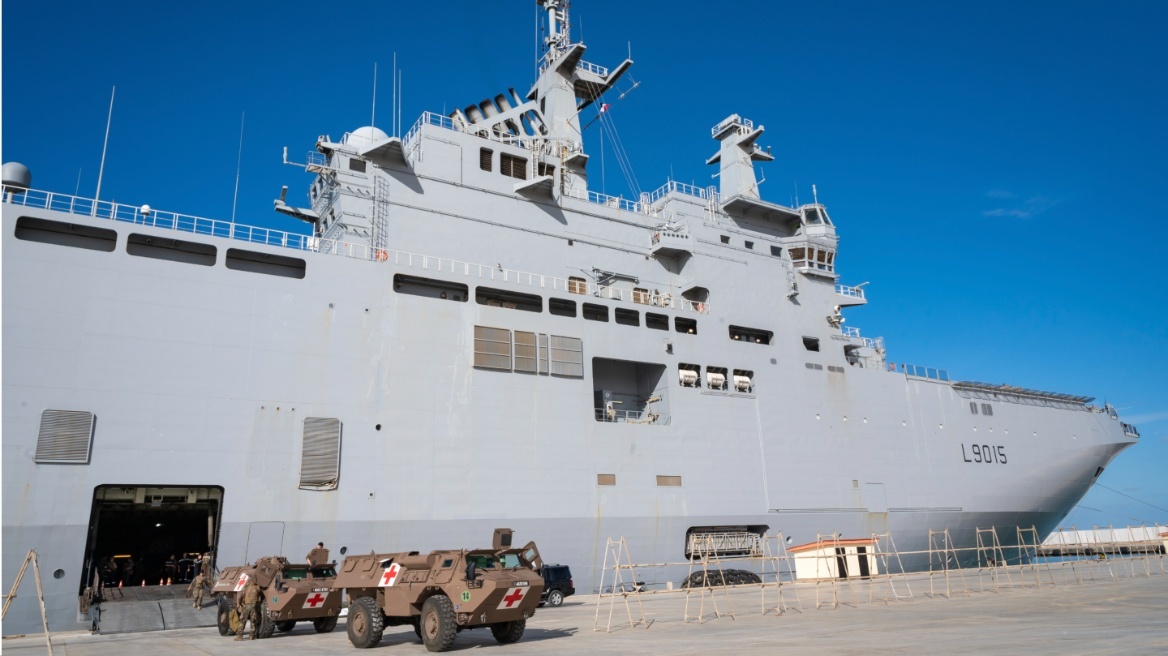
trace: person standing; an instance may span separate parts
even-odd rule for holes
[[[177,561],[173,553],[164,565],[164,576],[167,581],[173,580],[177,573]]]
[[[239,605],[240,611],[240,625],[239,632],[235,639],[237,641],[244,640],[244,635],[248,622],[251,621],[252,627],[251,639],[256,640],[260,618],[258,610],[260,593],[258,586],[253,578],[247,585],[242,593],[241,603]]]
[[[327,564],[329,554],[329,550],[324,548],[323,542],[318,542],[318,545],[309,552],[306,556],[308,563],[313,566],[318,566]]]
[[[201,609],[206,579],[202,573],[198,572],[195,576],[190,585],[189,588],[193,593],[194,600],[193,603],[193,608],[197,609]]]

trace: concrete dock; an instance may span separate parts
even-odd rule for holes
[[[597,624],[597,596],[572,596],[559,608],[541,608],[530,621],[520,643],[499,646],[486,629],[460,633],[453,651],[486,649],[496,654],[744,654],[785,652],[798,654],[915,653],[946,654],[992,653],[1069,654],[1168,654],[1168,575],[1156,574],[1044,585],[1027,584],[1019,577],[1013,586],[962,586],[954,581],[944,597],[944,581],[923,578],[909,579],[912,598],[890,601],[886,582],[836,585],[840,606],[817,608],[815,585],[784,586],[785,612],[763,614],[760,588],[745,587],[706,596],[704,622],[686,621],[685,593],[640,595],[648,626],[630,627],[622,598],[603,598]],[[238,642],[220,636],[214,627],[111,635],[54,634],[54,653],[75,656],[106,655],[227,655],[269,653],[278,649],[283,656],[356,653],[348,642],[343,621],[332,634],[316,634],[308,623],[266,640]],[[409,627],[388,628],[378,649],[391,653],[429,654]],[[13,655],[47,654],[44,636],[4,638],[2,652]],[[723,614],[733,605],[734,617],[715,618],[710,605],[715,598]],[[689,615],[696,617],[700,594],[689,597]],[[818,590],[820,602],[836,597],[822,584]],[[635,597],[628,597],[634,616],[640,619]],[[612,631],[605,631],[612,600]],[[777,598],[772,588],[766,600],[775,607]]]

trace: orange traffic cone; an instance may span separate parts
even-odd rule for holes
[[[167,578],[166,581],[166,585],[170,585],[172,584],[172,580],[171,578]]]
[[[143,587],[145,587],[146,583],[145,579],[143,579],[141,585]]]
[[[124,582],[120,581],[118,583],[118,587],[120,590],[123,586],[123,583]]]
[[[160,584],[160,586],[164,585],[164,580],[166,579],[160,578],[159,586]]]

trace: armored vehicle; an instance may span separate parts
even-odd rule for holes
[[[252,579],[260,587],[261,599],[257,637],[262,638],[270,637],[274,631],[289,632],[301,620],[311,620],[316,631],[322,633],[331,632],[336,626],[343,595],[335,588],[336,564],[290,564],[286,558],[273,556],[258,559],[254,565],[229,567],[222,570],[211,593],[218,598],[217,626],[221,635],[232,635],[240,630],[238,607],[243,591]]]
[[[503,644],[517,642],[524,632],[526,619],[533,615],[541,597],[544,582],[538,572],[542,564],[535,544],[531,542],[519,550],[511,548],[512,530],[496,528],[492,549],[442,550],[423,555],[418,552],[372,554],[346,557],[336,580],[336,586],[345,590],[349,600],[348,633],[351,643],[358,648],[372,647],[380,642],[385,626],[411,625],[430,651],[446,651],[452,647],[457,633],[462,630],[488,626],[497,641]]]

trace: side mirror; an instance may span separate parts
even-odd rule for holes
[[[340,555],[345,555],[347,552],[347,546],[342,546],[339,551]]]

